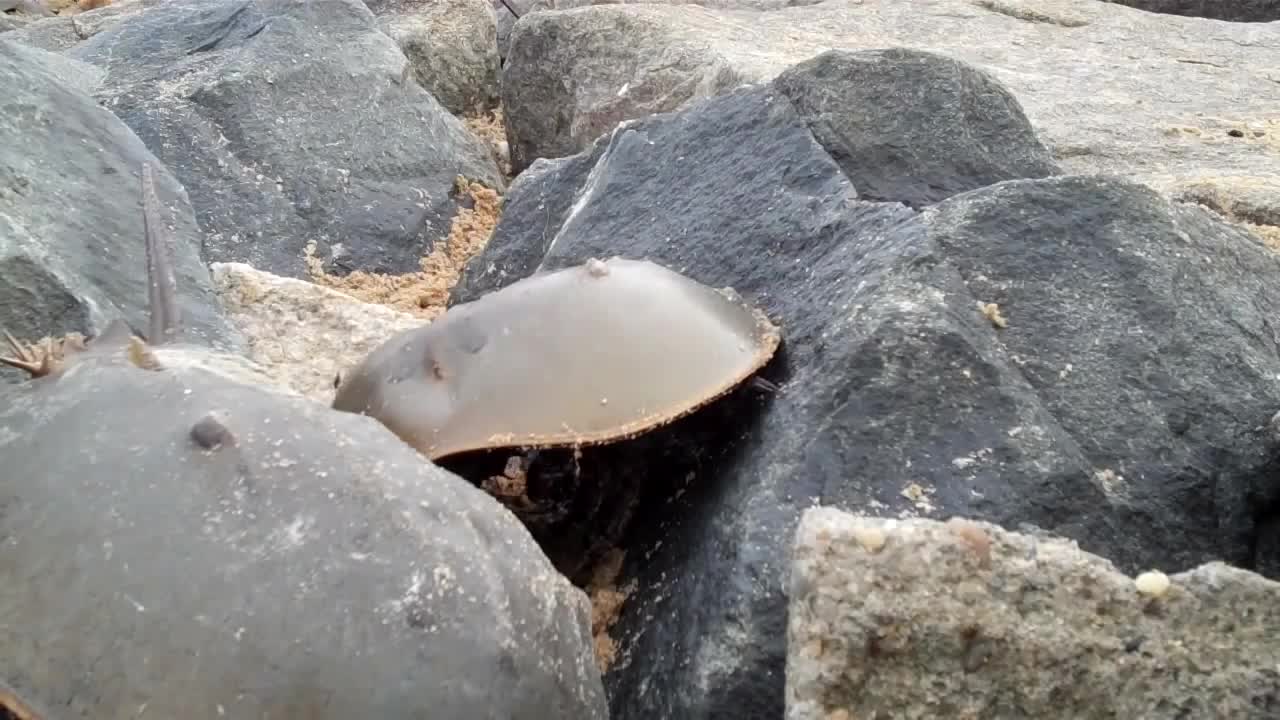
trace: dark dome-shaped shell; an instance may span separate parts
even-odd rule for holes
[[[593,444],[629,437],[674,420],[727,392],[765,365],[780,344],[780,332],[770,321],[731,290],[711,288],[652,262],[614,257],[607,261],[593,259],[579,266],[530,276],[470,303],[454,306],[431,324],[399,334],[371,353],[339,386],[333,408],[371,415],[431,459],[482,448]]]

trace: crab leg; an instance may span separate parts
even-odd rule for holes
[[[14,355],[13,357],[0,356],[0,364],[26,371],[33,378],[49,375],[57,368],[58,364],[54,358],[53,338],[48,339],[43,353],[43,357],[37,358],[36,354],[28,347],[24,346],[18,341],[6,330],[4,335]]]

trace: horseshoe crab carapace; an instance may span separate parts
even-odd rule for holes
[[[615,257],[530,276],[466,304],[457,305],[428,325],[400,333],[376,349],[339,384],[332,407],[374,417],[433,461],[458,452],[494,448],[592,445],[632,437],[675,420],[724,395],[763,367],[780,345],[780,330],[760,311],[751,307],[731,289],[715,289],[651,261]]]

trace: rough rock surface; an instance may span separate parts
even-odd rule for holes
[[[211,270],[215,289],[228,316],[245,337],[249,356],[280,384],[326,405],[333,401],[335,376],[359,363],[367,354],[397,333],[424,324],[421,318],[383,306],[363,302],[337,291],[307,281],[276,276],[240,263],[213,263]]]
[[[145,277],[143,220],[140,189],[140,168],[144,161],[156,162],[152,153],[125,124],[79,89],[95,84],[96,70],[79,62],[0,39],[0,131],[9,140],[0,144],[0,327],[27,341],[68,333],[97,334],[114,318],[123,318],[135,328],[146,328],[147,287]],[[201,237],[184,190],[167,169],[157,169],[156,185],[172,235],[181,313],[190,332],[208,344],[225,348],[238,348],[243,342],[218,307],[207,269],[200,259]],[[21,375],[5,368],[0,374],[9,382]]]
[[[1212,176],[1203,178],[1188,177],[1182,180],[1169,189],[1177,199],[1202,204],[1225,216],[1253,226],[1280,229],[1280,177]]]
[[[116,24],[124,18],[141,12],[150,4],[145,0],[114,0],[111,4],[85,12],[38,19],[34,22],[23,22],[14,34],[6,38],[51,51],[60,52],[75,46],[82,41]]]
[[[1143,178],[1154,174],[1275,176],[1280,149],[1280,82],[1276,57],[1280,42],[1280,24],[1235,24],[1144,12],[1113,3],[1064,0],[830,0],[816,5],[760,13],[665,5],[614,5],[544,12],[525,18],[513,32],[503,89],[513,151],[521,168],[537,157],[563,156],[584,149],[594,138],[592,127],[607,132],[616,121],[669,110],[741,82],[767,81],[788,67],[830,49],[914,48],[942,53],[990,73],[1013,93],[1040,136],[1067,172],[1115,172]]]
[[[1238,22],[1269,22],[1280,20],[1280,2],[1274,0],[1106,0],[1151,12],[1206,18]]]
[[[540,11],[572,8],[598,4],[613,4],[613,0],[504,0],[491,0],[493,12],[496,13],[499,51],[502,57],[506,58],[511,31],[517,18],[511,12],[512,8],[523,17]],[[824,0],[693,0],[624,0],[630,2],[673,4],[690,4],[714,8],[765,11],[786,7],[816,4]]]
[[[364,0],[378,17],[378,26],[395,40],[411,63],[417,81],[451,112],[458,115],[480,114],[495,109],[499,102],[499,58],[494,14],[487,0]]]
[[[523,278],[535,270],[577,201],[579,192],[586,189],[589,175],[609,145],[610,136],[599,137],[589,151],[555,160],[540,159],[515,178],[504,201],[503,217],[511,217],[509,222],[500,221],[482,252],[465,266],[449,298],[450,305],[474,300],[489,291]]]
[[[42,18],[33,22],[23,22],[11,32],[5,33],[4,40],[15,40],[31,46],[54,52],[60,52],[72,47],[83,39],[77,32],[75,17],[60,17]]]
[[[1017,101],[1001,84],[969,64],[937,54],[896,48],[862,52],[830,51],[786,70],[772,83],[792,102],[816,138],[850,179],[860,199],[901,202],[915,208],[964,192],[1008,179],[1042,177],[1060,172],[1047,149],[1040,143]]]
[[[396,718],[605,718],[604,697],[592,650],[587,598],[556,572],[517,520],[482,491],[428,463],[370,418],[334,412],[314,401],[235,381],[197,364],[145,371],[122,361],[95,357],[59,375],[9,389],[0,405],[0,536],[6,537],[0,599],[0,674],[19,696],[74,716],[123,719],[140,713],[200,720],[223,717]]]
[[[689,100],[716,95],[751,81],[712,47],[700,42],[666,42],[671,23],[663,23],[665,7],[632,6],[624,9],[612,6],[579,8],[529,15],[514,27],[501,81],[513,173],[519,173],[539,157],[555,158],[574,154],[624,120],[679,108]]]
[[[205,252],[208,261],[239,261],[285,276],[302,277],[307,242],[315,242],[328,268],[397,272],[414,269],[436,240],[446,235],[459,203],[451,192],[458,174],[501,189],[503,179],[486,147],[413,79],[412,66],[393,40],[379,30],[374,15],[357,0],[319,0],[303,3],[280,0],[172,0],[128,17],[67,51],[70,56],[105,67],[108,76],[97,96],[147,143],[185,185],[206,235]]]
[[[1109,562],[1063,540],[1009,532],[993,525],[956,518],[949,522],[861,517],[823,506],[804,512],[796,535],[789,594],[786,720],[830,720],[834,718],[1017,718],[1213,717],[1263,720],[1280,716],[1280,644],[1275,643],[1275,628],[1280,627],[1280,584],[1215,561],[1174,575],[1127,577]]]
[[[1062,177],[1011,181],[953,196],[918,215],[900,204],[859,201],[854,188],[783,95],[764,85],[707,99],[677,113],[625,123],[582,157],[540,164],[511,187],[502,221],[455,303],[530,273],[614,254],[656,260],[708,284],[733,286],[783,327],[780,360],[764,374],[783,388],[765,401],[737,406],[731,420],[712,413],[706,423],[732,427],[684,452],[650,438],[637,479],[662,497],[638,513],[626,571],[639,582],[618,624],[619,657],[606,677],[614,718],[697,717],[726,712],[776,718],[783,710],[786,545],[802,508],[814,501],[896,515],[966,515],[1011,525],[1025,522],[1074,539],[1125,568],[1179,568],[1218,559],[1280,572],[1265,555],[1280,501],[1270,476],[1280,439],[1264,428],[1280,404],[1278,345],[1267,308],[1280,304],[1280,260],[1255,238],[1197,207],[1172,205],[1151,189],[1116,178]]]
[[[913,50],[891,49],[859,52],[829,51],[785,71],[772,82],[795,106],[816,137],[852,181],[861,199],[898,201],[915,207],[961,192],[1005,179],[1043,176],[1059,172],[1049,152],[1039,141],[1016,100],[987,74],[945,56]],[[577,136],[597,137],[624,118],[611,116],[571,117],[572,105],[561,106],[559,115],[537,117],[532,133],[526,116],[516,115],[508,123],[515,166],[540,153],[522,138],[545,136],[544,129],[562,128],[560,146],[575,147]],[[515,68],[507,70],[507,79],[518,84],[507,91],[511,99],[544,86],[541,78],[527,79]],[[681,66],[663,64],[661,73],[678,72]],[[586,75],[575,80],[590,85],[596,80]],[[671,97],[663,96],[658,104],[670,106]],[[912,93],[897,92],[899,87],[913,87]],[[630,102],[632,95],[622,94],[619,101]],[[694,92],[704,96],[703,89],[682,88]],[[556,27],[554,14],[545,24]],[[542,66],[532,61],[528,66],[536,70]]]

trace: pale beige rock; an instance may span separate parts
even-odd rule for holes
[[[790,592],[786,689],[786,720],[827,720],[831,718],[1062,718],[1274,718],[1280,710],[1280,583],[1216,562],[1167,576],[1145,575],[1140,583],[1069,541],[1009,532],[989,523],[965,520],[892,519],[856,516],[831,507],[807,509],[796,534]],[[884,546],[872,552],[859,539],[874,531],[885,534]]]
[[[332,401],[336,374],[352,366],[396,332],[423,325],[422,319],[379,305],[365,303],[340,292],[302,280],[277,276],[241,263],[212,263],[211,270],[214,286],[229,319],[246,338],[250,356],[277,383],[325,404]]]

